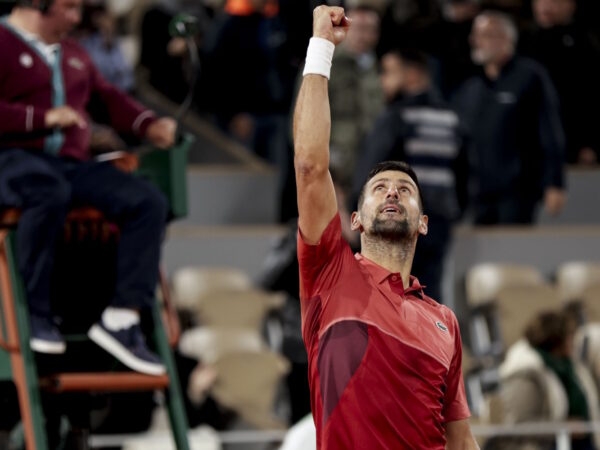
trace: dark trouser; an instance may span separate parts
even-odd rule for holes
[[[73,206],[92,206],[103,212],[108,219],[117,223],[120,229],[120,236],[117,257],[117,279],[112,307],[137,308],[150,306],[158,279],[158,268],[161,242],[164,235],[167,213],[166,199],[156,188],[147,182],[118,170],[109,163],[81,162],[58,158],[43,154],[13,149],[0,151],[0,205],[20,207],[22,212],[17,231],[17,253],[19,268],[24,280],[31,312],[40,315],[50,315],[50,284],[57,240],[62,230],[67,212]]]
[[[535,216],[537,201],[532,199],[525,195],[516,193],[507,193],[503,195],[486,196],[479,199],[475,202],[474,219],[475,224],[480,225],[513,224],[532,224]]]
[[[424,236],[419,236],[412,267],[411,273],[418,278],[420,283],[425,286],[424,290],[425,294],[440,303],[444,303],[442,296],[442,282],[444,270],[444,264],[451,237],[451,223],[444,219],[437,219],[434,217],[429,217],[428,234]]]

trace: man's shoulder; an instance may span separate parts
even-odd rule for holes
[[[425,295],[423,298],[423,300],[433,311],[447,322],[453,326],[456,325],[457,330],[458,332],[458,321],[454,312],[454,311],[447,306],[437,302],[433,299]]]
[[[8,51],[14,51],[14,50],[22,45],[22,40],[1,21],[0,22],[0,51],[5,54]],[[15,47],[16,44],[18,47]]]
[[[518,56],[512,61],[514,62],[513,66],[515,70],[522,74],[523,76],[535,78],[543,77],[547,77],[547,71],[545,67],[539,62],[532,58],[525,56]]]

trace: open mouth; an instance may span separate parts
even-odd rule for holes
[[[385,207],[380,210],[380,212],[385,213],[391,214],[395,213],[399,213],[402,211],[401,210],[398,206],[394,205],[386,205]]]

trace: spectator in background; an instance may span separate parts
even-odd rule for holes
[[[480,0],[441,0],[442,19],[433,26],[432,33],[436,38],[429,50],[435,61],[434,72],[436,82],[445,98],[450,99],[457,89],[464,81],[477,73],[476,66],[471,59],[468,38],[471,31],[473,20],[480,10]]]
[[[381,55],[389,50],[397,48],[415,48],[423,51],[432,52],[438,42],[439,37],[433,32],[435,24],[439,21],[441,14],[439,0],[405,0],[403,1],[388,1],[382,15],[381,38],[377,48],[378,54]]]
[[[364,6],[358,6],[346,12],[352,21],[352,25],[345,40],[334,55],[329,88],[329,94],[331,113],[331,154],[330,166],[340,177],[343,183],[351,183],[359,154],[360,154],[364,139],[383,107],[383,97],[379,81],[375,49],[379,36],[380,19],[377,10]]]
[[[579,0],[576,15],[577,22],[590,31],[596,39],[600,39],[600,3],[596,0]]]
[[[576,324],[569,315],[563,312],[543,311],[532,319],[524,331],[524,338],[518,341],[509,348],[505,359],[500,368],[500,397],[503,420],[507,424],[549,421],[566,421],[573,422],[596,421],[600,418],[597,390],[591,375],[585,367],[574,360],[574,349],[573,340],[576,329]],[[496,438],[485,448],[489,450],[549,450],[554,448],[555,436],[546,437]],[[576,434],[571,437],[571,449],[576,450],[593,450],[599,448],[600,435]]]
[[[149,7],[143,16],[141,28],[141,42],[140,65],[147,70],[148,82],[157,90],[174,102],[181,102],[185,97],[189,88],[189,81],[184,67],[187,55],[184,41],[179,37],[172,37],[169,32],[169,25],[172,19],[178,14],[189,14],[198,20],[198,32],[194,37],[201,48],[204,33],[208,25],[208,20],[207,12],[202,2],[197,0],[159,0]]]
[[[117,31],[116,19],[108,10],[104,0],[85,0],[84,5],[82,23],[78,30],[78,40],[87,51],[102,75],[109,83],[125,92],[132,93],[134,89],[134,76],[132,64],[126,60],[119,43]]]
[[[598,128],[598,115],[596,111],[600,103],[600,46],[587,30],[574,21],[577,7],[577,0],[533,0],[532,4],[534,23],[533,28],[523,35],[520,44],[522,53],[535,59],[545,66],[558,92],[566,137],[567,160],[569,163],[594,164],[599,161],[600,151],[600,132]]]
[[[564,178],[564,137],[556,92],[545,70],[535,62],[515,55],[517,31],[511,19],[503,13],[488,11],[479,14],[475,19],[470,41],[473,61],[481,66],[481,74],[466,81],[457,94],[456,103],[458,111],[467,126],[470,137],[469,153],[470,175],[474,177],[473,190],[473,209],[475,223],[480,225],[503,224],[526,224],[534,222],[538,201],[543,198],[545,209],[551,216],[560,213],[565,203]]]
[[[213,116],[218,126],[232,137],[248,147],[256,154],[278,167],[280,174],[279,186],[280,192],[288,175],[290,153],[287,146],[286,119],[291,100],[291,93],[285,91],[286,84],[282,78],[283,66],[290,64],[282,56],[286,39],[286,30],[278,16],[279,8],[277,0],[227,0],[223,11],[216,16],[207,33],[204,49],[204,63],[199,89],[200,108]]]
[[[418,240],[412,272],[424,286],[428,296],[442,302],[441,284],[445,257],[451,238],[452,223],[459,218],[466,203],[467,181],[467,164],[465,148],[465,139],[458,116],[441,98],[440,94],[432,85],[428,61],[426,54],[411,50],[389,52],[383,55],[381,65],[381,85],[388,105],[366,138],[354,179],[353,190],[356,199],[368,175],[369,168],[382,161],[391,160],[405,161],[411,165],[419,178],[425,211],[429,218],[429,233]]]
[[[105,0],[84,0],[81,23],[75,31],[73,35],[86,50],[101,74],[110,84],[129,94],[134,94],[135,83],[133,67],[126,59],[121,49],[117,29],[116,17],[109,11]],[[91,124],[90,152],[94,154],[125,150],[128,146],[124,139],[131,144],[135,144],[136,139],[126,136],[119,136],[112,127],[95,122]],[[106,121],[106,111],[102,104],[97,102],[93,102],[88,108],[92,116],[100,120]]]

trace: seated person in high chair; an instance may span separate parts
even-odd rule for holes
[[[103,79],[83,48],[66,36],[81,20],[82,0],[19,0],[10,14],[0,19],[0,185],[0,205],[20,208],[22,212],[16,233],[19,269],[24,281],[29,306],[32,350],[43,353],[63,353],[67,346],[54,321],[50,304],[50,282],[56,244],[69,209],[73,206],[92,206],[120,227],[115,295],[99,320],[87,333],[92,340],[133,370],[154,375],[164,374],[165,368],[160,359],[147,348],[140,326],[140,310],[151,305],[157,283],[161,241],[164,235],[168,206],[162,193],[146,181],[118,170],[110,162],[98,162],[91,159],[90,150],[91,120],[87,111],[93,98],[107,110],[111,126],[119,133],[128,133],[144,138],[157,147],[167,149],[175,143],[176,122],[171,118],[160,118]]]

